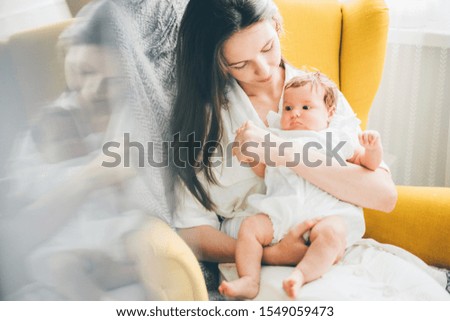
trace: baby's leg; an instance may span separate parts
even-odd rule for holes
[[[268,216],[264,214],[257,214],[257,215],[249,217],[243,221],[238,234],[238,238],[236,248],[236,263],[238,274],[240,278],[231,282],[223,281],[219,288],[219,292],[226,296],[235,298],[248,299],[254,298],[259,293],[259,284],[263,246],[269,245],[273,237],[273,228],[272,223]]]
[[[291,275],[283,281],[283,288],[290,298],[295,298],[298,289],[304,284],[312,281],[322,276],[335,263],[343,256],[346,245],[346,229],[344,221],[339,216],[329,216],[319,221],[311,230],[310,239],[311,243],[304,257],[296,267]]]

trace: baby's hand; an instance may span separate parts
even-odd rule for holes
[[[258,140],[258,130],[261,130],[251,121],[246,121],[236,132],[235,141],[233,145],[232,154],[237,157],[239,161],[246,163],[254,162],[259,163],[259,157],[257,160],[253,157],[249,157],[251,153],[247,152],[248,153],[243,153],[242,146],[259,147]],[[251,156],[258,156],[254,152]]]
[[[381,148],[381,140],[380,135],[377,131],[373,130],[368,130],[364,131],[358,135],[360,144],[367,150],[372,150],[376,149]]]

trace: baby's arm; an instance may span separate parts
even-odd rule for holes
[[[349,161],[355,164],[363,166],[369,169],[374,171],[378,168],[382,161],[383,155],[383,151],[381,143],[381,139],[379,133],[373,130],[367,130],[359,134],[359,140],[362,147],[357,149],[352,157]]]
[[[260,177],[263,178],[265,177],[265,171],[266,165],[263,163],[262,162],[256,163],[258,161],[254,159],[251,161],[249,160],[243,161],[249,164],[255,174]],[[239,135],[242,130],[245,129],[246,123],[244,125],[240,127],[237,131],[237,135]],[[235,149],[236,147],[233,148],[233,154],[235,157]]]

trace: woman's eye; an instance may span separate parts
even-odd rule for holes
[[[248,65],[245,63],[244,64],[232,66],[232,68],[239,70],[244,68]]]
[[[291,111],[292,109],[292,107],[290,106],[285,106],[285,110],[287,111]]]
[[[304,110],[309,110],[311,107],[307,105],[305,105],[301,108]]]
[[[273,42],[272,42],[269,48],[266,48],[261,51],[264,53],[266,53],[272,50],[273,46]]]

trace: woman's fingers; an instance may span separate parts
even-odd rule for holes
[[[274,251],[276,251],[276,255],[277,259],[274,264],[277,265],[289,265],[296,266],[304,256],[308,248],[305,244],[304,240],[299,238],[294,237],[288,233],[281,241],[270,248]]]
[[[308,247],[303,236],[306,233],[311,230],[314,226],[320,219],[310,220],[298,224],[287,233],[284,237],[278,244],[274,246],[281,252],[280,256],[281,260],[278,264],[289,265],[297,265],[303,257],[307,251]]]
[[[291,229],[289,233],[294,237],[298,238],[302,238],[303,234],[312,229],[320,220],[321,219],[316,219],[312,220],[308,220],[298,224]]]

